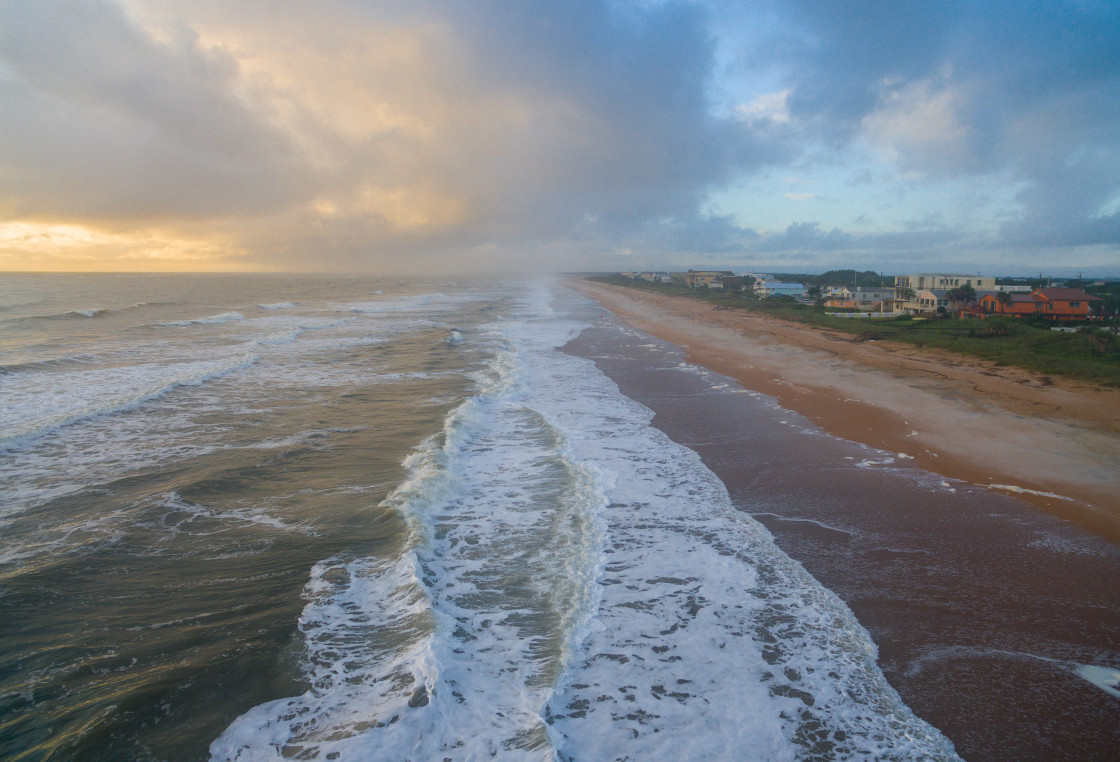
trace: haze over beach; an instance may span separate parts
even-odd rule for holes
[[[383,0],[0,0],[0,758],[15,760],[995,760],[1112,759],[1120,741],[1120,446],[1120,10],[1115,3],[876,2]]]

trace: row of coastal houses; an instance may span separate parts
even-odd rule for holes
[[[1040,316],[1050,320],[1073,321],[1092,319],[1099,298],[1075,288],[1032,288],[1024,285],[998,285],[995,277],[958,273],[918,273],[895,276],[894,287],[827,286],[813,289],[813,301],[838,311],[882,316],[937,314],[956,314],[961,317],[983,318],[1000,315],[1018,318]],[[739,275],[730,270],[690,270],[686,272],[635,272],[622,275],[656,282],[677,283],[691,287],[731,291],[751,289],[757,297],[786,296],[805,301],[810,299],[810,292],[803,284],[780,281],[768,275],[755,273]]]
[[[1067,321],[1083,321],[1093,318],[1093,308],[1100,299],[1080,289],[1044,287],[1035,289],[1025,286],[1011,286],[997,285],[993,277],[974,275],[926,273],[896,277],[895,310],[912,314],[932,313],[954,313],[961,317],[974,317],[981,318],[1002,315],[1019,318],[1037,316],[1050,320]]]

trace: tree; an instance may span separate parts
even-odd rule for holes
[[[947,296],[950,301],[962,305],[966,308],[970,304],[976,300],[976,292],[971,284],[966,284],[947,291]]]
[[[1001,307],[1001,311],[1006,311],[1010,306],[1013,300],[1010,292],[1006,291],[1000,291],[997,295],[996,299]]]

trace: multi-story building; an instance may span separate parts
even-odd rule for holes
[[[982,292],[996,291],[995,278],[977,275],[936,273],[920,273],[895,276],[895,310],[911,313],[927,312],[938,307],[949,307],[948,299],[943,295],[935,296],[926,292],[924,297],[918,296],[924,292],[947,291],[966,285],[971,286],[978,295]]]
[[[895,290],[902,291],[909,289],[915,292],[923,290],[950,290],[961,286],[970,285],[976,291],[996,291],[995,277],[965,274],[927,273],[918,274],[900,275],[895,277]]]

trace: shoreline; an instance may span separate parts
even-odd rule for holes
[[[678,444],[691,449],[725,487],[732,506],[764,526],[777,546],[845,604],[874,641],[879,669],[915,714],[949,737],[962,758],[1038,762],[1062,757],[1103,758],[1120,742],[1120,708],[1108,686],[1087,677],[1086,669],[1113,676],[1120,652],[1120,593],[1113,583],[1120,571],[1120,545],[1009,495],[941,477],[915,467],[914,460],[878,456],[851,438],[832,435],[770,396],[753,390],[724,373],[689,362],[686,348],[634,327],[618,315],[595,305],[596,319],[562,350],[590,360],[629,397],[653,412],[650,424]],[[680,324],[666,312],[666,323]]]
[[[1120,391],[1062,379],[1045,380],[1031,372],[961,355],[886,341],[854,343],[848,335],[737,310],[715,310],[699,301],[570,278],[568,284],[640,330],[682,347],[689,361],[735,379],[746,388],[774,397],[782,407],[798,412],[830,434],[910,458],[919,468],[1021,499],[1116,542],[1120,542]]]

